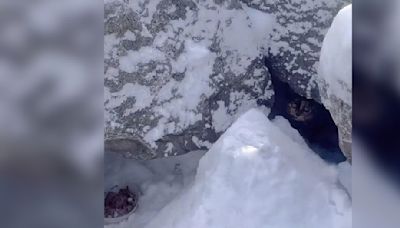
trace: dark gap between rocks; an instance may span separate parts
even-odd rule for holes
[[[280,73],[269,63],[266,57],[265,63],[271,75],[272,84],[275,94],[271,112],[268,117],[269,119],[273,119],[277,116],[282,116],[288,120],[293,128],[297,129],[311,149],[327,162],[332,163],[339,163],[345,161],[346,159],[339,146],[338,134],[338,130],[328,110],[321,104],[311,99],[308,99],[295,93],[287,83],[280,80],[278,74]]]

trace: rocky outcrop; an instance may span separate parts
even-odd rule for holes
[[[263,57],[267,55],[273,60],[273,66],[281,72],[281,76],[297,93],[319,99],[313,78],[323,36],[338,8],[343,4],[342,0],[297,1],[225,0],[173,0],[111,1],[107,0],[105,6],[105,129],[105,150],[121,152],[126,156],[143,159],[183,154],[189,151],[208,148],[231,123],[242,113],[261,104],[269,107],[273,102],[273,93],[268,69],[264,66]]]

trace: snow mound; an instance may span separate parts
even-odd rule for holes
[[[265,227],[288,228],[297,227],[312,228],[331,228],[351,227],[351,216],[352,212],[350,199],[344,190],[338,185],[337,172],[336,168],[328,165],[309,149],[299,135],[281,118],[278,123],[270,122],[262,112],[252,109],[237,120],[221,137],[201,159],[194,182],[186,191],[165,207],[159,213],[146,227],[151,228],[204,228],[243,227],[254,228]]]

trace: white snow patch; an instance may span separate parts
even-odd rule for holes
[[[350,196],[352,195],[352,168],[351,164],[347,161],[346,161],[339,164],[338,165],[338,177],[340,181],[340,182],[346,189]]]
[[[154,48],[150,47],[144,47],[137,51],[129,51],[127,55],[125,56],[120,57],[119,62],[120,66],[119,64],[120,69],[128,73],[132,73],[138,70],[138,65],[141,64],[145,64],[150,62],[151,61],[163,60],[165,58],[164,54],[160,51]]]
[[[287,125],[280,121],[279,127],[268,120],[264,114],[255,110],[250,110],[233,124],[200,161],[194,184],[168,205],[161,210],[146,227],[151,228],[190,228],[252,227],[275,227],[340,228],[351,227],[352,219],[351,203],[345,191],[337,185],[337,170],[325,163],[305,145],[294,140],[285,133],[295,134],[294,130],[289,130]]]
[[[132,41],[136,40],[136,35],[131,31],[129,30],[125,32],[124,37],[125,39],[132,40]]]
[[[119,44],[120,40],[117,38],[115,34],[108,34],[104,36],[104,58],[107,59],[113,57],[113,58],[117,57],[115,53],[116,53],[115,47]]]
[[[216,132],[221,132],[225,130],[229,127],[232,122],[233,121],[229,118],[226,118],[227,114],[228,116],[228,110],[223,101],[218,101],[217,103],[219,107],[218,108],[217,110],[213,111],[212,112],[212,125]]]
[[[186,50],[179,58],[174,66],[178,72],[185,72],[186,76],[179,84],[178,93],[182,95],[182,101],[180,104],[182,110],[189,109],[195,109],[198,105],[202,98],[202,96],[209,96],[212,92],[210,85],[210,79],[209,77],[212,73],[212,65],[216,56],[213,52],[212,54],[206,47],[189,40],[185,42]]]
[[[128,115],[132,113],[142,109],[150,105],[152,101],[151,93],[149,87],[144,86],[130,83],[125,85],[120,91],[114,93],[110,93],[108,89],[105,89],[105,98],[106,102],[105,107],[106,110],[111,110],[114,108],[119,106],[129,98],[135,98],[135,103],[131,109],[127,109],[124,115]]]
[[[193,143],[195,143],[197,147],[201,148],[202,147],[211,148],[212,145],[213,144],[208,141],[203,141],[198,138],[199,137],[193,136],[192,135],[192,139]]]

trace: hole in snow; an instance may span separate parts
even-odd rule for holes
[[[281,81],[278,75],[280,73],[266,60],[266,65],[271,75],[272,84],[275,92],[274,103],[271,109],[271,112],[268,117],[269,119],[273,119],[277,116],[282,116],[288,120],[293,128],[297,129],[312,150],[318,154],[321,158],[330,163],[339,163],[346,160],[339,146],[338,134],[338,130],[328,110],[321,104],[311,99],[306,98],[297,94],[286,82]]]

